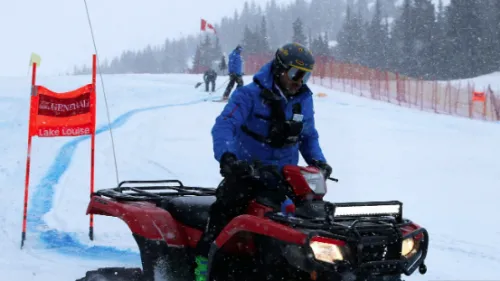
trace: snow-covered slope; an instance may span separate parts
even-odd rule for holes
[[[500,136],[497,124],[425,113],[332,91],[312,85],[313,90],[328,93],[326,98],[315,97],[316,118],[322,146],[334,170],[333,175],[341,180],[338,184],[330,184],[328,199],[334,201],[398,199],[404,202],[405,215],[428,228],[431,236],[427,275],[411,277],[407,280],[499,280],[500,248],[496,242],[500,237],[500,229],[496,216],[500,211],[497,201],[500,177],[497,152]],[[0,147],[2,158],[0,165],[0,194],[3,210],[1,215],[0,280],[73,280],[84,275],[85,271],[104,266],[139,265],[136,246],[126,226],[120,220],[96,216],[95,225],[96,240],[92,242],[87,238],[88,218],[85,213],[89,189],[89,138],[35,139],[33,144],[29,228],[28,239],[23,250],[19,249],[20,240],[26,146],[29,79],[0,79]],[[217,162],[213,159],[210,130],[215,118],[225,104],[202,101],[206,94],[193,87],[202,77],[194,75],[114,75],[105,77],[117,154],[119,180],[175,178],[192,185],[215,186],[221,179]],[[102,93],[99,87],[98,114],[99,134],[96,139],[96,189],[107,188],[116,184],[109,131],[104,127],[107,123]],[[39,78],[39,83],[57,91],[64,91],[89,82],[89,77],[67,77]],[[217,84],[222,84],[226,77],[220,77]]]

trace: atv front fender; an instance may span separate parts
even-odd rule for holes
[[[297,245],[303,245],[306,243],[308,236],[304,233],[297,230],[271,220],[267,218],[253,216],[253,215],[244,214],[232,219],[230,223],[225,226],[210,248],[208,267],[208,280],[211,280],[213,274],[212,270],[214,267],[214,262],[216,254],[220,249],[227,245],[232,244],[234,238],[238,239],[238,235],[243,233],[252,235],[252,234],[264,236],[277,240],[286,244]]]
[[[258,234],[270,237],[287,243],[303,245],[307,239],[307,235],[304,233],[297,230],[271,220],[267,218],[262,218],[244,214],[235,218],[227,225],[225,227],[215,241],[215,244],[219,249],[235,235],[240,232],[246,232]]]

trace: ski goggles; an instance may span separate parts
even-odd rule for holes
[[[312,72],[292,66],[287,72],[288,78],[292,80],[297,82],[302,81],[305,85],[310,78],[312,74]]]

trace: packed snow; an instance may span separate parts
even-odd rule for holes
[[[339,178],[339,183],[329,183],[329,201],[401,200],[404,204],[404,215],[427,228],[430,234],[430,248],[427,261],[428,271],[423,277],[417,273],[407,280],[500,280],[500,247],[497,242],[500,238],[498,187],[500,181],[498,145],[500,141],[499,124],[462,118],[432,114],[375,101],[311,85],[315,93],[326,93],[328,97],[315,97],[316,122],[324,152],[333,168],[333,176]],[[126,225],[118,219],[95,216],[95,242],[88,239],[88,217],[85,213],[89,197],[90,141],[89,137],[34,139],[31,164],[28,236],[24,249],[20,249],[30,81],[26,78],[0,78],[0,131],[2,159],[0,163],[0,195],[3,211],[0,217],[1,233],[0,280],[74,280],[85,275],[86,271],[105,266],[139,266],[138,249]],[[201,75],[171,74],[167,75],[104,75],[104,85],[108,100],[117,159],[119,180],[177,178],[189,185],[215,187],[221,179],[218,164],[213,157],[210,131],[216,117],[225,104],[203,101],[210,95],[193,86],[201,80]],[[112,146],[102,89],[98,80],[98,134],[96,138],[95,189],[114,187],[116,183]],[[88,76],[39,77],[37,82],[55,91],[67,91],[91,82]],[[227,77],[218,77],[218,87]],[[251,82],[251,76],[244,76],[245,83]],[[222,95],[223,87],[214,95]]]

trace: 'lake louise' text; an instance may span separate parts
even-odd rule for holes
[[[92,132],[91,131],[90,127],[84,126],[80,127],[76,127],[66,128],[63,127],[59,128],[39,128],[38,131],[38,136],[41,137],[48,137],[69,136],[73,136],[88,135]]]

